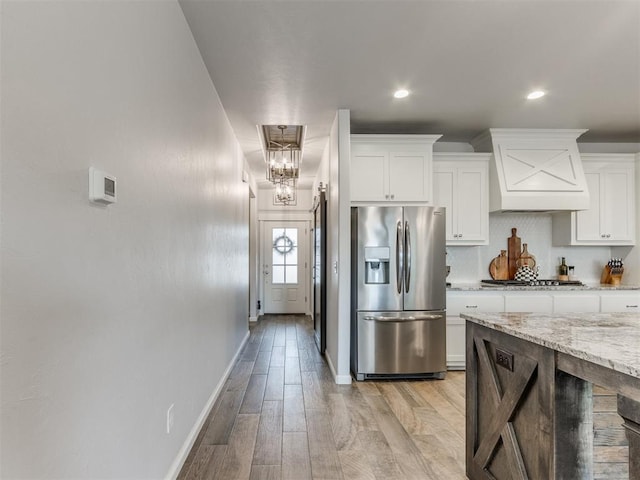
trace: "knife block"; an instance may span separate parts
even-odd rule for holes
[[[624,267],[611,268],[609,265],[605,265],[602,273],[600,282],[601,284],[620,285],[624,271]]]

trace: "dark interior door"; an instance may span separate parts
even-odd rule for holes
[[[314,241],[313,296],[313,302],[314,308],[313,312],[314,326],[315,333],[314,334],[315,341],[320,353],[324,354],[326,347],[326,201],[324,192],[320,192],[319,197],[319,201],[314,211]]]

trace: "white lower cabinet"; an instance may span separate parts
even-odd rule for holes
[[[465,338],[465,320],[459,316],[453,316],[447,315],[446,324],[446,361],[448,370],[464,370],[465,368],[466,349]]]
[[[447,368],[450,370],[465,370],[465,364],[466,345],[465,340],[465,320],[460,317],[460,313],[497,312],[504,312],[504,296],[493,292],[468,294],[464,292],[449,292],[447,295],[447,317],[446,326]]]
[[[625,293],[617,292],[614,294],[613,292],[602,296],[601,301],[601,312],[633,312],[640,313],[640,291],[634,291],[634,293]]]
[[[601,290],[581,291],[474,291],[453,290],[447,292],[447,326],[446,330],[447,366],[448,370],[463,370],[465,366],[466,343],[465,338],[465,320],[460,317],[461,313],[502,312],[576,313],[621,312],[635,312],[640,314],[640,290],[628,290],[606,291]]]
[[[579,293],[575,294],[553,294],[553,313],[596,313],[600,312],[600,296],[597,294],[586,294]]]
[[[505,312],[528,312],[553,313],[553,298],[550,294],[528,293],[511,294],[505,295]]]

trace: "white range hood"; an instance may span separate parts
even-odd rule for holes
[[[472,141],[475,151],[493,151],[493,160],[490,165],[490,212],[528,212],[552,211],[584,210],[589,208],[589,193],[577,145],[576,139],[588,130],[526,129],[514,129],[498,128],[489,130]]]

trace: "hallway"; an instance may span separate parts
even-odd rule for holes
[[[182,480],[203,479],[417,479],[464,478],[464,372],[449,372],[445,381],[357,382],[350,385],[335,385],[326,363],[314,344],[311,318],[298,315],[268,315],[251,329],[251,336],[200,433],[178,478]]]

